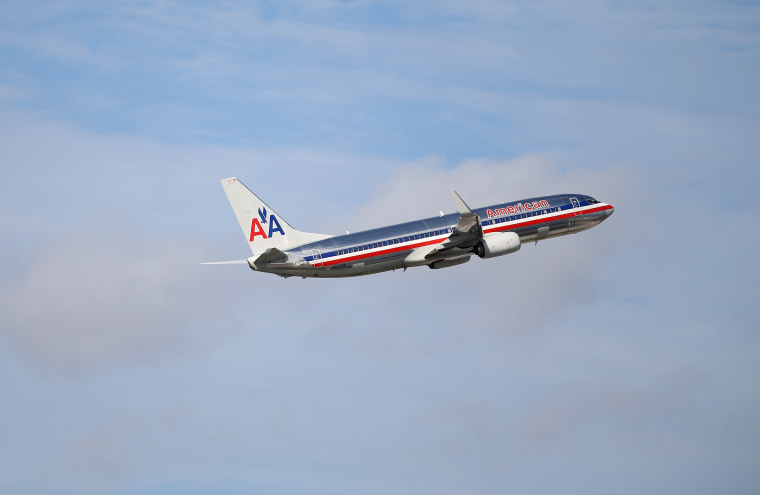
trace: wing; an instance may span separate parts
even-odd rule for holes
[[[430,263],[437,260],[458,258],[472,255],[473,249],[482,239],[483,234],[479,216],[472,211],[456,192],[453,188],[450,192],[460,214],[460,218],[451,235],[443,242],[435,246],[426,246],[415,249],[405,260],[408,266],[415,266]]]
[[[479,216],[475,214],[456,192],[453,188],[450,192],[460,214],[460,218],[452,234],[444,243],[445,248],[451,248],[458,247],[465,248],[472,247],[478,243],[483,237],[483,232]]]

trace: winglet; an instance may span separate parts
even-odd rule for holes
[[[472,215],[473,211],[469,207],[462,199],[454,189],[451,189],[450,192],[453,199],[456,205],[458,212],[462,215]]]

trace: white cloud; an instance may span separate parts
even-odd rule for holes
[[[22,263],[23,267],[15,278],[5,280],[1,298],[3,338],[9,340],[33,362],[44,368],[76,373],[98,366],[129,362],[155,362],[167,353],[192,344],[199,338],[192,323],[200,317],[213,321],[219,302],[213,294],[220,292],[202,290],[200,269],[201,249],[181,236],[145,241],[133,233],[121,230],[73,231],[63,238],[53,239]]]

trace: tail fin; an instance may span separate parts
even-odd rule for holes
[[[237,179],[233,177],[220,180],[222,185],[243,232],[254,255],[260,255],[269,248],[276,248],[283,251],[313,242],[331,237],[330,235],[306,233],[296,230],[291,226],[243,184]]]

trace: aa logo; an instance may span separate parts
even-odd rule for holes
[[[272,237],[273,234],[279,232],[284,237],[285,233],[274,214],[270,214],[267,219],[267,211],[265,207],[258,209],[259,218],[253,218],[252,222],[250,238],[249,242],[253,242],[257,236],[261,236],[265,239]],[[268,232],[264,230],[263,225],[268,225]]]

